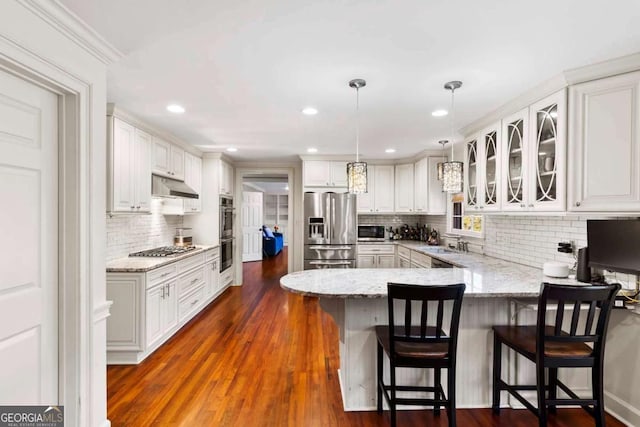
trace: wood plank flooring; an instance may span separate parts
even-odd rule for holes
[[[244,264],[244,286],[229,289],[144,362],[136,366],[109,366],[107,371],[108,381],[108,416],[113,426],[389,426],[388,412],[381,416],[374,412],[343,412],[337,374],[339,362],[337,328],[330,317],[320,309],[317,299],[290,294],[279,287],[279,278],[286,273],[286,248],[279,256],[264,261]],[[458,409],[458,426],[537,426],[537,419],[526,410],[504,410],[496,417],[489,409],[465,410]],[[431,411],[399,411],[398,426],[447,426],[447,418],[445,413],[436,418]],[[593,426],[593,420],[580,409],[564,409],[551,416],[548,425],[554,427]],[[606,423],[610,427],[624,426],[609,416]]]

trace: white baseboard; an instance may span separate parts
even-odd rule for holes
[[[606,412],[613,416],[620,421],[629,426],[640,426],[640,409],[634,407],[624,400],[616,396],[609,392],[605,391],[604,393],[605,397],[605,406]]]
[[[101,425],[101,427],[111,427],[111,423],[110,420],[106,419]]]

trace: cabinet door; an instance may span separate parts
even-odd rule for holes
[[[178,298],[176,281],[172,281],[163,286],[166,288],[163,303],[163,329],[164,333],[168,333],[176,327],[178,323]]]
[[[185,213],[195,213],[201,211],[202,183],[202,159],[187,152],[186,151],[184,160],[185,166],[185,183],[193,189],[199,194],[200,198],[196,199],[184,199]]]
[[[214,259],[205,266],[205,284],[206,298],[208,298],[214,294],[219,290],[219,276],[218,259]]]
[[[376,166],[372,165],[368,165],[367,177],[367,181],[368,193],[356,194],[357,200],[357,213],[374,213],[375,211],[374,201],[375,181],[375,174]]]
[[[112,193],[113,203],[112,210],[118,212],[130,212],[135,211],[136,201],[136,197],[134,183],[136,177],[131,175],[134,168],[134,145],[135,131],[134,127],[114,117],[113,122],[112,153],[113,159]]]
[[[165,286],[161,285],[146,291],[146,329],[146,339],[145,341],[148,348],[153,345],[162,338],[164,334],[163,317]]]
[[[171,162],[170,173],[172,177],[179,180],[183,180],[185,177],[185,151],[181,148],[171,144],[170,149],[170,160]]]
[[[429,197],[431,189],[430,187],[429,162],[429,158],[423,158],[414,164],[414,208],[417,213],[427,213],[429,206]]]
[[[481,210],[486,211],[496,211],[500,209],[499,188],[501,141],[501,131],[500,122],[486,129],[482,133],[481,165],[482,175],[482,200],[480,206]]]
[[[600,211],[605,212],[640,211],[640,72],[634,72],[572,86],[569,91],[570,100],[569,157],[569,186],[568,209],[574,211]]]
[[[157,137],[153,137],[152,169],[153,173],[168,177],[172,177],[171,173],[171,144]]]
[[[566,91],[563,90],[530,106],[530,140],[531,140],[529,165],[531,173],[528,177],[530,189],[528,208],[543,211],[565,211],[566,200]]]
[[[480,164],[479,161],[480,157],[479,152],[480,148],[480,144],[477,137],[467,140],[466,147],[466,154],[465,159],[466,163],[465,192],[466,211],[475,211],[479,209],[479,182],[480,172],[479,168]]]
[[[330,169],[331,185],[335,187],[347,187],[348,185],[347,175],[346,168],[347,162],[339,161],[331,161],[330,164]]]
[[[437,164],[447,160],[447,158],[437,157],[428,157],[428,212],[430,214],[437,214],[442,215],[446,214],[447,204],[447,193],[443,191],[442,184],[438,179],[437,172]]]
[[[220,161],[220,194],[233,195],[233,169],[231,165],[224,161]]]
[[[529,109],[526,108],[504,119],[503,120],[503,144],[501,176],[502,176],[500,191],[503,211],[521,211],[527,208],[527,199],[529,186],[525,185],[527,181],[527,155],[529,148],[529,131],[528,127],[529,113]]]
[[[304,186],[321,187],[326,187],[331,186],[331,165],[329,161],[312,160],[310,161],[305,161],[303,166],[304,172]],[[346,165],[345,167],[345,176],[346,174]]]
[[[395,212],[404,213],[414,213],[414,165],[412,164],[395,165]]]
[[[374,170],[375,174],[374,183],[375,181],[374,196],[374,209],[376,213],[385,213],[394,212],[394,165],[376,165]]]
[[[134,181],[135,193],[136,211],[141,212],[150,212],[151,194],[151,164],[152,142],[152,136],[138,129],[135,130],[134,160],[135,168],[131,172],[135,177]]]
[[[376,255],[360,255],[360,253],[357,257],[357,267],[360,268],[376,268]]]
[[[377,258],[377,267],[380,268],[394,268],[395,255],[378,255]]]

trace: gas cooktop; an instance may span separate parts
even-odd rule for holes
[[[129,257],[166,257],[175,256],[189,252],[194,250],[197,248],[194,246],[188,246],[184,247],[176,246],[164,246],[156,248],[133,253],[129,254]]]

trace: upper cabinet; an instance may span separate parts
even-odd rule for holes
[[[564,211],[566,207],[566,126],[567,116],[566,93],[564,89],[510,116],[504,117],[501,121],[466,140],[465,175],[465,190],[466,210],[471,212],[514,211],[526,212],[530,211],[543,212]]]
[[[234,172],[233,167],[228,163],[224,161],[220,161],[220,175],[219,179],[220,185],[219,190],[220,194],[229,195],[233,195],[234,183]]]
[[[347,174],[346,169],[347,161],[310,160],[304,161],[304,162],[303,181],[305,187],[347,187]]]
[[[430,178],[429,171],[429,158],[426,157],[421,159],[414,164],[414,183],[413,187],[414,191],[414,208],[416,213],[427,213],[429,205]]]
[[[446,161],[448,157],[435,156],[427,157],[428,173],[428,180],[427,197],[428,201],[427,206],[427,213],[433,215],[442,215],[446,214],[447,202],[447,193],[443,191],[442,182],[438,180],[438,176],[437,167],[438,163]],[[419,198],[418,192],[416,189],[416,200]]]
[[[476,211],[496,211],[500,209],[499,179],[501,167],[500,157],[502,148],[500,123],[498,122],[482,131],[473,137],[467,139],[465,161],[466,165],[465,188],[465,195],[467,211],[471,212]]]
[[[409,164],[395,165],[395,213],[414,213],[414,163]]]
[[[107,211],[112,212],[145,213],[150,212],[151,190],[151,168],[150,164],[152,139],[150,135],[115,117],[108,116],[107,121],[109,156],[109,167]]]
[[[569,93],[569,184],[568,209],[572,211],[598,211],[623,212],[640,211],[640,72],[634,72],[582,83],[571,87]]]
[[[368,193],[360,194],[357,195],[357,209],[358,213],[394,213],[394,165],[373,165],[369,164],[367,168],[368,188]]]
[[[199,194],[199,199],[184,199],[184,209],[185,213],[197,213],[201,211],[203,193],[202,195],[202,159],[187,152],[185,152],[185,183]]]
[[[154,174],[160,175],[179,180],[184,180],[185,176],[185,150],[157,137],[153,137],[153,142],[152,169]]]

